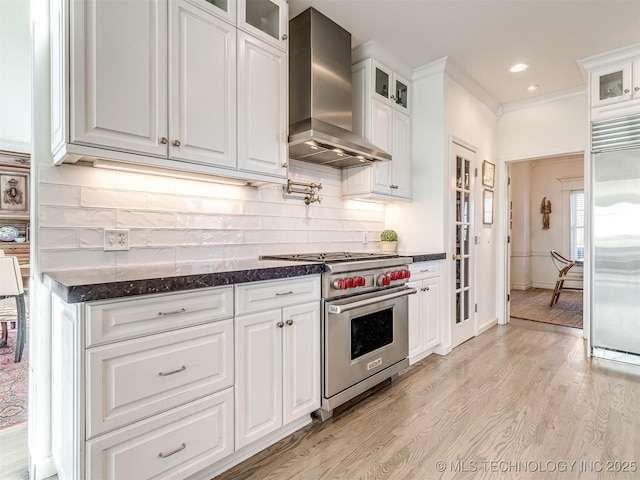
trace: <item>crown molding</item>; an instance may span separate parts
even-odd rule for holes
[[[581,87],[576,87],[544,95],[537,96],[530,99],[503,104],[500,109],[500,115],[510,112],[531,107],[542,104],[555,102],[563,99],[580,96],[585,96],[585,110],[587,107],[587,103],[586,99],[587,95],[587,86],[579,86]]]

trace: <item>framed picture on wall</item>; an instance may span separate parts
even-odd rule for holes
[[[494,192],[487,189],[483,189],[483,224],[487,225],[491,225],[493,222],[493,200]]]
[[[4,217],[29,218],[29,197],[28,193],[29,179],[29,174],[16,173],[10,172],[0,172],[0,216]]]
[[[483,186],[494,188],[494,183],[495,165],[491,163],[484,159],[482,167],[482,182]]]

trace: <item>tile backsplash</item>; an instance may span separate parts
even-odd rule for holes
[[[307,206],[302,199],[285,194],[280,186],[257,187],[224,185],[193,180],[177,179],[137,173],[104,170],[77,165],[39,166],[39,224],[38,240],[41,272],[94,268],[202,262],[225,258],[254,258],[263,254],[322,251],[371,251],[379,248],[379,232],[384,229],[385,209],[383,204],[342,199],[340,170],[293,162],[288,178],[303,182],[322,183],[321,202]],[[117,252],[103,251],[105,228],[130,228],[130,250]],[[363,243],[364,232],[368,232],[368,243]]]

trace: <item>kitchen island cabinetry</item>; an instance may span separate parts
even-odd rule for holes
[[[412,364],[428,356],[441,341],[441,321],[442,301],[441,297],[442,293],[440,275],[441,261],[415,263],[410,265],[411,279],[407,286],[417,290],[417,294],[409,297],[409,359]]]
[[[237,401],[236,448],[239,449],[320,408],[320,280],[316,277],[302,279],[269,281],[236,286],[236,395]]]
[[[377,162],[372,165],[354,167],[343,170],[343,196],[349,198],[372,198],[382,200],[411,200],[411,124],[409,96],[411,87],[409,82],[391,71],[372,58],[368,58],[353,66],[353,131],[363,136],[377,146],[392,155],[392,161]]]
[[[52,151],[56,163],[98,159],[216,175],[252,181],[283,183],[286,179],[286,62],[281,58],[270,62],[256,55],[246,56],[246,34],[236,26],[236,16],[246,9],[233,0],[227,2],[198,0],[152,0],[131,4],[127,2],[56,0],[52,8]],[[250,107],[237,104],[238,89],[248,84],[254,86],[257,74],[268,83],[261,83],[263,101],[259,102],[254,91],[248,100]],[[251,37],[261,49],[273,48],[266,40]],[[260,160],[248,169],[245,155]],[[277,52],[286,59],[286,49]],[[241,66],[236,63],[241,57],[245,63]]]

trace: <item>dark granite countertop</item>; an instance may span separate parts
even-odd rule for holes
[[[117,298],[148,294],[184,291],[202,288],[265,280],[289,278],[306,275],[321,274],[324,270],[324,264],[311,262],[247,259],[239,259],[195,264],[110,268],[42,273],[43,282],[49,289],[67,303],[74,303]]]
[[[435,253],[413,252],[398,252],[399,255],[403,257],[409,257],[413,259],[413,263],[437,260],[441,260],[446,258],[446,253]]]

